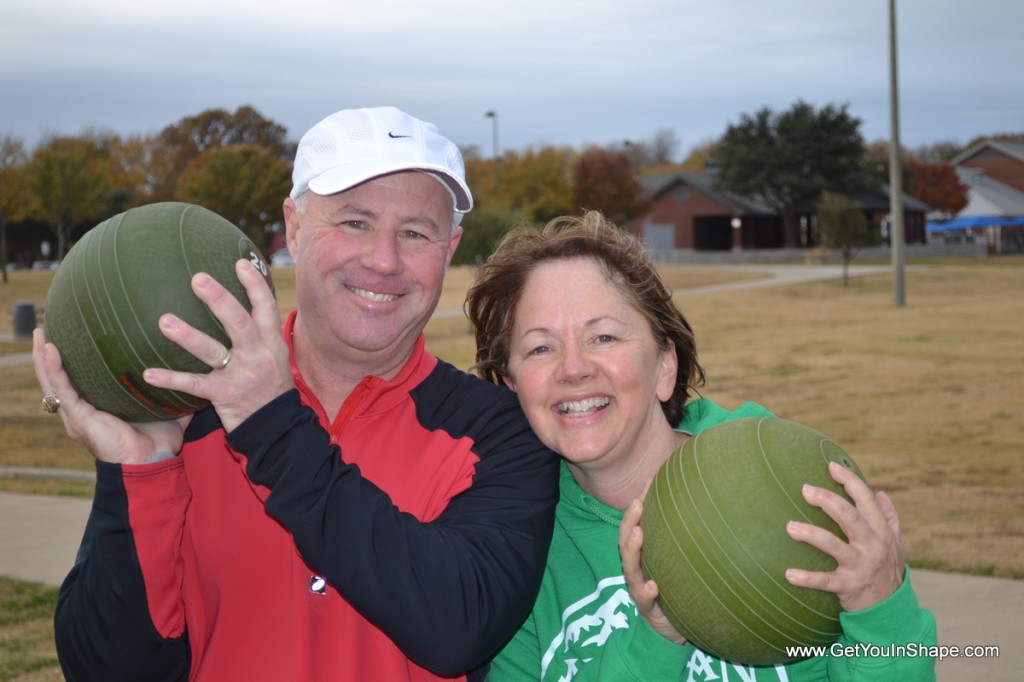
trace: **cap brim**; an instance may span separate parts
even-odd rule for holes
[[[455,212],[465,213],[471,210],[473,205],[471,195],[465,182],[442,166],[429,164],[407,164],[401,163],[381,165],[377,159],[372,162],[355,162],[333,167],[309,180],[307,186],[309,190],[319,195],[335,194],[352,188],[374,178],[393,173],[412,170],[431,173],[446,184],[455,197]]]

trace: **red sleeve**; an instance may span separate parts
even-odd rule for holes
[[[143,577],[149,610],[154,626],[163,637],[178,637],[185,631],[184,607],[181,594],[183,570],[182,541],[185,515],[191,496],[182,460],[177,457],[154,464],[123,466],[122,470],[128,505],[129,522]]]
[[[96,488],[91,511],[75,563],[61,587],[54,619],[55,645],[65,679],[71,682],[98,680],[151,680],[184,681],[189,674],[191,655],[184,627],[180,593],[181,556],[179,543],[189,492],[181,461],[176,459],[147,465],[125,466],[97,461]],[[166,590],[160,599],[153,598]]]

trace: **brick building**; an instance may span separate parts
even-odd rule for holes
[[[626,222],[625,229],[645,240],[651,250],[657,253],[665,253],[676,250],[713,251],[776,249],[785,246],[782,215],[762,201],[715,189],[709,173],[648,173],[639,179],[649,202],[647,212]],[[905,239],[909,244],[926,242],[925,215],[930,209],[927,205],[904,195]],[[853,194],[848,199],[863,208],[870,222],[884,234],[883,223],[889,212],[889,198],[887,192]],[[818,244],[814,226],[816,206],[810,205],[799,208],[798,219],[800,227],[799,246],[810,248]]]
[[[980,170],[989,178],[995,181],[1024,192],[1024,144],[989,140],[977,144],[963,152],[952,160],[953,165],[960,167]]]

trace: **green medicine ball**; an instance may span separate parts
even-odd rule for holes
[[[647,577],[657,582],[660,592],[659,602],[668,619],[691,643],[720,658],[749,665],[772,665],[797,659],[785,651],[787,646],[831,644],[841,634],[838,599],[833,593],[793,586],[783,576],[787,567],[829,572],[837,566],[833,558],[807,544],[791,539],[785,531],[788,520],[797,520],[822,527],[846,540],[838,525],[821,510],[806,503],[801,493],[804,483],[826,488],[850,499],[828,473],[828,463],[835,460],[864,478],[854,462],[840,447],[819,432],[791,421],[771,418],[748,418],[721,423],[690,438],[668,459],[652,481],[641,522],[644,533],[642,565]]]
[[[131,209],[94,226],[68,253],[57,270],[46,299],[44,325],[47,339],[56,345],[71,383],[82,398],[95,407],[132,423],[172,419],[204,406],[206,401],[184,393],[155,388],[144,381],[141,374],[146,367],[160,367],[189,372],[208,372],[210,367],[164,337],[157,326],[160,315],[170,312],[229,347],[230,339],[213,314],[191,291],[191,277],[198,272],[206,272],[228,289],[248,309],[252,308],[233,268],[239,258],[250,261],[273,287],[266,261],[257,247],[233,223],[200,206],[166,201]]]

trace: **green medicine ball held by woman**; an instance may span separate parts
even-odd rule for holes
[[[794,519],[820,526],[845,539],[837,524],[821,510],[806,503],[801,492],[804,483],[826,488],[850,499],[828,473],[829,461],[836,461],[864,478],[854,462],[837,444],[813,429],[784,419],[752,418],[721,423],[692,437],[668,459],[656,475],[647,496],[641,526],[644,532],[642,563],[646,576],[658,583],[662,610],[680,633],[697,646],[721,658],[753,666],[785,663],[797,658],[786,652],[788,646],[831,644],[840,634],[838,597],[832,593],[791,585],[783,576],[790,567],[829,572],[837,566],[833,558],[803,542],[797,542],[786,534],[786,523]]]

